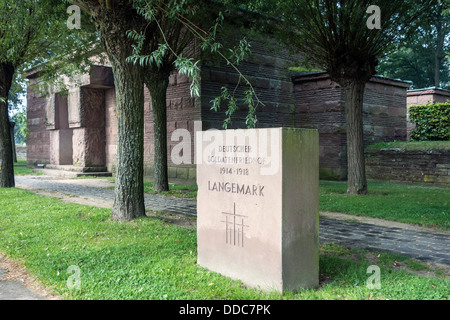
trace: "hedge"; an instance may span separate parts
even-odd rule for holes
[[[417,126],[410,132],[410,139],[415,141],[434,140],[450,140],[450,102],[445,103],[429,103],[426,105],[418,105],[410,106],[409,113],[410,121]]]

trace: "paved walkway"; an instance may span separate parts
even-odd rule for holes
[[[114,190],[105,188],[108,186],[114,186],[114,184],[102,179],[59,179],[47,176],[15,176],[16,187],[22,187],[57,192],[64,194],[77,196],[83,198],[101,200],[99,201],[114,202]],[[157,195],[145,194],[145,204],[146,208],[156,211],[163,211],[168,213],[181,214],[191,216],[196,216],[196,200],[182,199]]]
[[[17,281],[2,281],[2,279],[0,276],[0,300],[47,300],[46,298],[32,291]],[[1,268],[0,272],[2,272]]]
[[[444,265],[450,268],[450,232],[437,232],[424,228],[413,227],[405,224],[380,222],[373,219],[368,222],[354,221],[355,217],[351,217],[352,220],[341,219],[329,214],[323,213],[320,219],[320,239],[322,243],[331,242],[350,247],[399,254],[422,261]],[[62,180],[46,176],[16,176],[16,187],[30,188],[55,192],[90,199],[94,199],[105,202],[113,203],[114,190],[102,188],[101,184],[102,179],[88,180],[81,179],[73,180]],[[196,216],[196,200],[182,199],[145,194],[145,207],[152,210],[191,216]]]

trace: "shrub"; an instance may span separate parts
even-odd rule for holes
[[[446,103],[429,103],[426,105],[416,105],[409,108],[410,121],[417,126],[410,133],[411,140],[421,141],[426,140],[450,140],[450,102]]]

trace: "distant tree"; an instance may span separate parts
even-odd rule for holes
[[[14,136],[12,138],[16,144],[19,143],[21,144],[26,143],[29,134],[29,130],[27,124],[27,114],[26,105],[23,104],[23,100],[25,96],[26,92],[26,85],[20,72],[16,72],[8,95],[8,108],[10,121],[15,122],[14,131]]]
[[[438,87],[446,88],[450,86],[450,0],[443,1],[435,0],[427,9],[426,14],[421,16],[412,23],[416,26],[410,36],[394,44],[392,52],[380,59],[380,63],[377,69],[378,73],[388,77],[413,81],[413,88]],[[416,5],[413,0],[410,5]]]
[[[28,137],[30,132],[27,125],[27,117],[26,110],[21,110],[23,111],[16,112],[12,118],[13,119],[11,120],[15,122],[14,133],[15,137],[15,142],[18,143],[22,144],[26,143]]]
[[[280,40],[298,52],[303,52],[315,66],[327,71],[332,79],[343,87],[347,134],[348,194],[367,194],[363,138],[362,110],[365,85],[374,74],[379,59],[392,44],[400,40],[402,35],[410,28],[410,23],[426,9],[430,1],[422,1],[421,5],[412,7],[406,2],[402,0],[380,0],[376,1],[362,0],[296,0],[276,1],[260,1],[252,5],[254,10],[268,14],[269,25],[275,30]]]
[[[435,32],[436,38],[435,43],[435,58],[434,69],[435,73],[434,82],[435,87],[440,87],[440,75],[442,66],[444,61],[448,55],[450,51],[450,0],[434,0],[431,8],[431,12],[430,19],[429,23],[435,27]]]

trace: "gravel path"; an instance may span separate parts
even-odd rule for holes
[[[57,192],[64,194],[90,199],[95,199],[112,203],[114,200],[114,190],[105,188],[113,186],[115,184],[102,179],[57,179],[53,177],[45,176],[17,176],[15,179],[17,187],[20,187]],[[163,211],[168,213],[181,214],[189,216],[196,216],[196,200],[182,199],[157,195],[145,194],[145,204],[146,208],[156,211]]]

